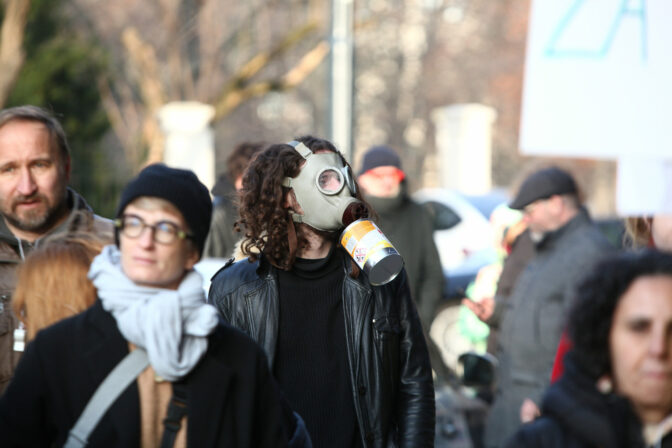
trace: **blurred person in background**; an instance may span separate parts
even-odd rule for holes
[[[91,208],[82,197],[68,186],[71,164],[69,147],[65,133],[59,121],[49,112],[36,106],[27,105],[0,110],[0,212],[3,216],[0,220],[0,395],[5,390],[24,347],[24,332],[12,310],[11,298],[15,287],[16,269],[34,247],[38,246],[43,238],[50,235],[75,231],[90,231],[112,239],[112,222],[94,214]]]
[[[656,248],[662,251],[668,252],[672,252],[672,215],[662,214],[649,217],[629,217],[625,219],[625,227],[626,233],[624,237],[633,249],[650,248]],[[563,332],[556,354],[551,377],[552,382],[556,381],[561,377],[564,372],[564,365],[563,360],[565,355],[570,349],[572,344],[567,334]]]
[[[569,317],[568,329],[573,346],[564,358],[565,371],[562,377],[548,389],[544,396],[541,417],[522,427],[508,443],[510,448],[610,447],[617,448],[672,447],[672,255],[655,251],[647,250],[643,252],[625,253],[602,261],[582,283]]]
[[[236,146],[226,161],[226,172],[219,176],[212,190],[213,198],[213,212],[211,225],[204,251],[204,258],[228,258],[232,256],[237,242],[243,236],[233,228],[238,217],[237,193],[242,187],[242,176],[252,157],[264,147],[264,143],[258,142],[243,142]]]
[[[444,279],[439,256],[433,237],[433,226],[432,219],[427,210],[410,198],[407,185],[405,172],[403,171],[400,158],[394,150],[386,146],[376,146],[369,149],[364,155],[358,177],[358,182],[368,203],[372,205],[378,216],[376,223],[391,242],[403,258],[411,290],[411,295],[415,301],[424,329],[428,331],[442,297]]]
[[[672,252],[672,215],[668,214],[659,214],[649,217],[631,217],[625,219],[626,231],[632,243],[633,247],[637,248],[646,247],[654,247],[660,250],[668,252]]]
[[[486,447],[499,447],[514,433],[521,423],[534,419],[539,413],[539,405],[542,393],[549,383],[554,360],[567,312],[577,280],[600,258],[614,249],[592,221],[587,211],[581,204],[576,183],[570,174],[556,167],[550,167],[533,173],[525,179],[510,207],[522,210],[532,239],[535,243],[535,255],[518,278],[509,298],[500,314],[500,331],[496,355],[498,359],[497,380],[493,405],[489,414],[486,429]],[[471,308],[484,322],[491,318],[498,304],[488,308],[481,306]]]
[[[444,364],[438,347],[428,335],[442,297],[444,279],[440,259],[433,237],[433,221],[428,211],[409,197],[406,175],[402,168],[400,156],[389,146],[376,146],[369,149],[364,155],[357,180],[367,201],[374,209],[377,215],[376,223],[404,259],[404,265],[407,273],[411,295],[415,302],[428,344],[431,364],[436,376],[437,382],[446,382],[449,378],[450,374]]]
[[[272,144],[254,158],[244,175],[240,209],[241,225],[244,229],[243,252],[250,258],[225,265],[214,277],[208,298],[231,325],[244,331],[265,348],[274,374],[290,404],[305,420],[315,446],[341,448],[398,446],[411,448],[432,447],[434,440],[435,403],[431,370],[422,328],[408,285],[405,270],[385,285],[374,286],[337,241],[344,228],[356,219],[366,217],[368,210],[347,162],[330,141],[305,135],[288,144]]]
[[[92,305],[96,298],[95,288],[87,276],[92,261],[109,241],[101,238],[94,234],[82,232],[58,235],[48,238],[27,256],[25,261],[18,269],[17,282],[13,300],[14,313],[26,326],[26,341],[33,340],[38,331],[58,321],[83,311]]]
[[[215,308],[205,302],[201,276],[192,268],[201,256],[210,223],[212,206],[208,190],[191,171],[171,168],[158,164],[146,168],[123,190],[116,215],[116,245],[108,245],[94,260],[88,273],[99,299],[89,309],[39,332],[27,348],[17,368],[17,374],[0,400],[0,439],[4,447],[63,446],[80,440],[97,447],[154,447],[158,446],[199,447],[286,447],[291,433],[301,425],[290,420],[291,412],[284,412],[263,351],[247,337],[231,327],[220,324]],[[141,361],[124,382],[112,390],[99,387],[114,368],[130,359]],[[113,396],[108,410],[96,419],[81,415],[88,403],[93,410],[104,408],[99,401],[89,402],[97,391],[104,397]]]
[[[535,254],[535,248],[525,221],[520,211],[511,209],[505,204],[501,204],[492,213],[490,219],[497,240],[495,244],[499,259],[497,263],[481,268],[474,282],[466,291],[466,298],[461,301],[468,311],[461,314],[466,324],[475,331],[479,329],[471,319],[483,325],[487,324],[487,331],[480,333],[486,333],[487,338],[485,351],[494,355],[497,350],[500,318],[517,280],[519,275]]]

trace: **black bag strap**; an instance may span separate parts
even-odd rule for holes
[[[187,402],[187,388],[185,383],[172,383],[173,393],[172,397],[169,403],[166,417],[163,421],[164,425],[164,430],[160,447],[163,448],[173,448],[178,433],[181,427],[181,421],[187,414],[188,409]]]
[[[109,408],[122,393],[149,364],[146,352],[138,347],[131,352],[113,369],[99,386],[87,404],[84,410],[70,432],[64,448],[78,448],[85,447],[88,442],[88,437]]]

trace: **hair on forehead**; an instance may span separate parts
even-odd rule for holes
[[[64,164],[70,159],[70,149],[65,132],[61,124],[52,113],[42,108],[31,105],[25,105],[5,109],[0,111],[0,128],[8,123],[16,121],[26,121],[40,123],[45,127],[49,135],[49,139],[51,147],[56,149]]]

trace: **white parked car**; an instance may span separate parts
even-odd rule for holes
[[[461,297],[470,281],[474,279],[479,269],[496,261],[495,239],[489,220],[489,215],[496,205],[507,202],[507,195],[496,191],[487,195],[470,197],[453,190],[443,189],[424,189],[414,193],[413,198],[418,202],[426,205],[435,215],[435,227],[434,238],[439,254],[446,283],[443,296],[448,299]]]

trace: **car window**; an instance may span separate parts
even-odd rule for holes
[[[460,216],[450,207],[435,201],[428,201],[423,204],[433,218],[434,230],[446,230],[455,226],[461,222]]]

